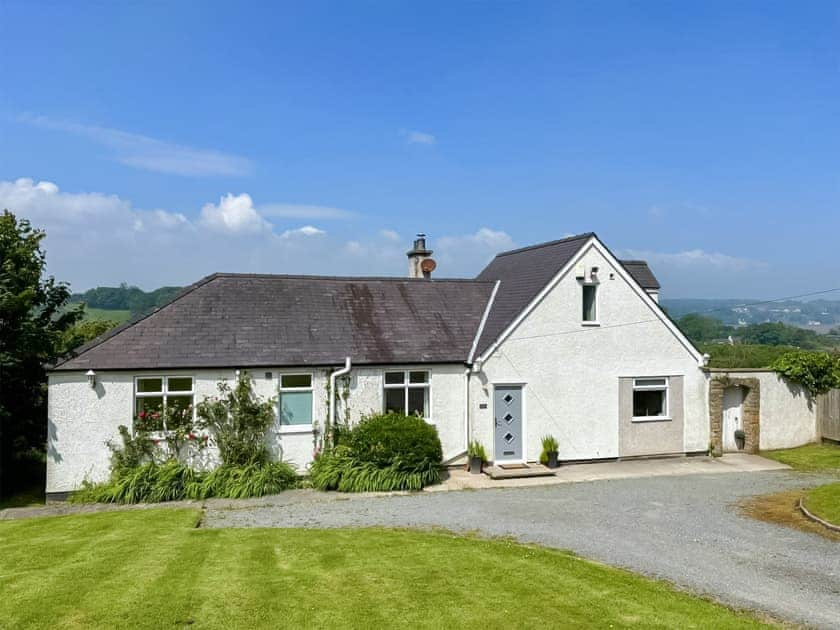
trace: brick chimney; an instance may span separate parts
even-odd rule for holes
[[[426,235],[420,232],[414,241],[412,249],[407,252],[408,262],[408,276],[411,278],[429,278],[436,265],[435,261],[431,258],[433,251],[426,248]]]

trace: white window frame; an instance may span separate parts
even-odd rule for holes
[[[600,296],[599,283],[595,282],[583,282],[581,285],[581,322],[583,326],[600,326]],[[585,290],[586,287],[594,287],[594,298],[595,320],[588,320],[584,319],[584,314],[583,310]]]
[[[282,372],[278,374],[278,384],[277,419],[278,433],[282,434],[297,433],[311,433],[314,429],[314,415],[315,411],[314,388],[314,382],[315,378],[313,372]],[[290,393],[297,392],[308,392],[312,393],[311,404],[311,411],[310,416],[313,420],[308,424],[283,424],[281,407],[282,403],[282,396],[284,392]],[[283,387],[283,377],[294,377],[297,376],[307,376],[311,379],[309,387]]]
[[[409,408],[408,399],[408,392],[409,388],[423,388],[427,390],[426,400],[427,402],[427,413],[423,418],[427,423],[434,424],[431,417],[432,401],[432,397],[431,382],[432,374],[431,370],[425,369],[389,369],[383,371],[382,378],[383,388],[382,405],[383,413],[387,412],[387,404],[385,390],[392,389],[404,389],[404,403],[407,414]],[[403,373],[403,383],[397,384],[386,384],[386,375],[391,373]],[[425,383],[410,383],[410,372],[423,372],[427,375]]]
[[[137,414],[137,398],[154,398],[161,397],[163,401],[164,410],[167,405],[167,399],[170,395],[174,397],[192,396],[192,419],[194,424],[196,417],[195,392],[195,377],[192,375],[175,374],[161,375],[156,374],[150,375],[134,376],[134,393],[132,415],[132,427]],[[189,391],[177,391],[169,392],[168,384],[169,378],[180,379],[189,378],[191,381],[191,387]],[[140,392],[138,386],[138,381],[143,380],[152,380],[155,379],[161,379],[161,391],[157,392]],[[164,427],[162,431],[158,431],[150,432],[152,436],[158,435],[164,435],[168,433],[164,417],[163,423]]]
[[[665,395],[664,414],[655,416],[632,416],[632,422],[643,422],[664,421],[671,420],[670,409],[670,377],[666,376],[648,376],[646,377],[634,377],[632,391],[634,396],[636,391],[664,391]],[[658,379],[664,380],[664,385],[637,385],[637,381],[653,380]],[[635,407],[633,398],[631,398],[631,406]]]

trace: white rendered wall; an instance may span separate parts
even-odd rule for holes
[[[714,370],[712,377],[727,375],[733,378],[758,378],[760,387],[759,448],[763,450],[790,448],[818,441],[817,405],[802,387],[783,378],[773,371],[763,370],[740,370],[726,371]]]
[[[233,383],[235,369],[222,370],[187,370],[123,372],[97,372],[95,390],[90,387],[83,372],[54,372],[49,375],[47,479],[47,493],[55,493],[76,490],[85,479],[95,482],[107,480],[110,470],[110,452],[107,441],[120,443],[118,425],[131,426],[134,406],[134,379],[138,376],[193,376],[196,403],[218,394],[217,383],[223,379]],[[430,408],[432,421],[438,429],[446,459],[464,451],[464,367],[459,365],[435,365],[431,366],[366,367],[354,368],[350,375],[350,394],[347,400],[352,423],[358,422],[362,415],[381,411],[383,406],[383,374],[386,369],[425,369],[431,372]],[[322,428],[328,415],[327,394],[329,370],[322,368],[288,369],[261,368],[248,371],[254,379],[255,392],[264,399],[277,396],[281,374],[313,374],[313,421]],[[312,462],[316,437],[310,427],[277,426],[269,433],[269,443],[275,455],[293,464],[302,472]],[[210,448],[202,458],[201,466],[212,466],[218,463],[217,454]],[[336,420],[341,421],[345,418],[343,403],[337,406]]]
[[[538,459],[541,449],[540,438],[549,433],[558,439],[560,460],[612,458],[619,456],[619,377],[683,376],[684,452],[705,451],[709,442],[706,378],[695,357],[658,317],[654,310],[610,264],[605,256],[591,246],[583,255],[582,262],[588,268],[599,266],[598,311],[599,326],[582,326],[581,287],[573,268],[544,298],[471,378],[470,412],[472,437],[481,441],[490,455],[493,451],[494,430],[492,384],[525,383],[525,458],[530,461]]]

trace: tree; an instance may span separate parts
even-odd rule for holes
[[[0,216],[0,492],[12,490],[14,479],[10,473],[20,460],[34,453],[43,453],[47,439],[45,364],[56,361],[62,349],[62,335],[82,317],[82,308],[66,308],[71,293],[67,285],[45,275],[46,258],[41,246],[46,233],[32,227],[29,221],[18,218],[7,209]]]
[[[96,338],[120,324],[118,322],[110,320],[84,320],[76,323],[69,327],[62,333],[59,354],[64,355],[69,353],[78,347]]]
[[[733,328],[714,318],[709,317],[694,313],[689,313],[677,321],[678,326],[687,337],[696,343],[702,343],[726,338],[733,332]]]

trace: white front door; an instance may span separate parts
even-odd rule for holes
[[[738,450],[735,438],[735,431],[743,428],[742,422],[744,391],[742,387],[729,387],[724,390],[723,405],[723,418],[722,427],[723,451],[734,451]]]

